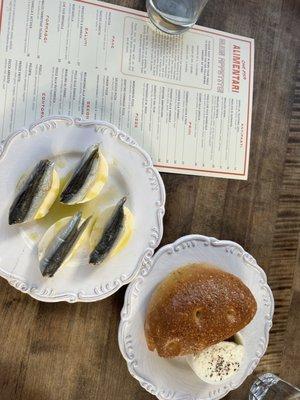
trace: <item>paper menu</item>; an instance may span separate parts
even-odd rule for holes
[[[247,179],[251,123],[254,45],[253,40],[198,26],[181,36],[171,36],[161,33],[154,28],[144,13],[96,1],[74,0],[3,0],[1,11],[0,62],[0,130],[2,138],[20,127],[28,125],[41,117],[53,114],[62,114],[109,121],[134,137],[151,155],[159,170],[163,171],[241,179]]]

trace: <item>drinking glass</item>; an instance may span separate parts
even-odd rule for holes
[[[267,373],[259,377],[258,377],[251,387],[249,395],[249,400],[300,400],[300,389],[299,389],[284,381],[275,375],[271,373]]]
[[[147,0],[146,3],[147,9],[150,19],[156,27],[165,32],[171,34],[179,34],[191,28],[196,22],[199,16],[206,4],[208,0]]]

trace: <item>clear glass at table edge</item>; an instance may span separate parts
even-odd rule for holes
[[[146,0],[147,11],[150,19],[156,27],[166,33],[173,34],[180,34],[191,28],[196,22],[200,14],[209,0]]]
[[[249,400],[300,400],[300,389],[279,378],[279,377],[271,373],[266,373],[266,374],[259,376],[253,384],[252,384],[249,395]]]

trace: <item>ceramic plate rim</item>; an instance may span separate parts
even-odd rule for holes
[[[0,167],[9,148],[17,137],[26,137],[35,135],[46,130],[52,129],[57,127],[57,123],[62,123],[68,126],[74,125],[78,127],[90,127],[94,126],[97,132],[108,130],[112,136],[119,140],[124,144],[128,146],[129,151],[133,149],[139,153],[145,161],[143,165],[157,183],[160,200],[155,204],[156,208],[157,222],[156,226],[151,229],[155,229],[155,240],[149,242],[147,248],[145,248],[138,262],[129,277],[125,280],[121,275],[113,281],[118,283],[112,288],[102,293],[96,293],[91,296],[83,296],[80,292],[67,292],[56,295],[48,291],[40,292],[26,280],[12,273],[6,271],[4,266],[0,265],[0,276],[8,281],[9,284],[21,292],[26,293],[37,300],[47,302],[56,302],[65,301],[70,303],[99,301],[108,297],[113,294],[124,285],[130,283],[136,276],[145,263],[150,259],[161,240],[163,235],[163,219],[165,211],[165,204],[166,196],[164,184],[158,171],[155,167],[149,154],[139,146],[135,140],[129,135],[112,124],[108,122],[100,120],[86,120],[82,118],[71,117],[62,115],[54,115],[40,119],[33,123],[27,128],[18,129],[1,142],[0,147]]]
[[[139,292],[138,286],[152,270],[163,253],[170,251],[177,251],[182,246],[187,246],[195,240],[203,241],[206,246],[227,247],[232,251],[238,251],[248,267],[253,268],[259,273],[261,287],[266,291],[268,298],[270,310],[268,314],[265,314],[264,339],[263,344],[252,363],[238,383],[227,387],[221,394],[216,391],[216,394],[209,399],[212,400],[218,400],[224,397],[231,391],[239,387],[244,381],[254,370],[267,349],[269,337],[269,332],[272,326],[272,320],[274,312],[274,300],[272,292],[267,282],[267,278],[264,270],[260,267],[252,256],[244,250],[242,246],[230,240],[219,240],[215,238],[197,234],[192,234],[181,237],[174,242],[161,247],[147,264],[141,269],[137,277],[129,285],[125,294],[123,307],[121,311],[121,318],[118,333],[118,341],[120,350],[127,364],[127,368],[132,376],[137,379],[142,387],[160,400],[203,400],[199,397],[194,397],[191,395],[177,396],[175,392],[170,391],[166,388],[156,387],[154,383],[149,379],[139,375],[135,369],[138,363],[134,354],[134,350],[130,341],[126,340],[126,326],[131,319],[132,307],[132,302],[138,300],[133,300],[133,295]]]

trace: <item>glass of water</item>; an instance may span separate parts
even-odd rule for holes
[[[179,34],[191,28],[196,22],[200,14],[208,1],[209,0],[147,0],[146,3],[148,13],[151,20],[158,29],[170,34]]]
[[[267,373],[259,377],[258,377],[251,387],[249,395],[249,400],[300,400],[300,389],[299,389],[284,381],[275,375],[271,373]]]

